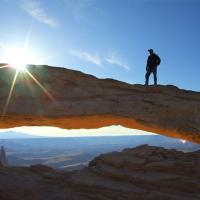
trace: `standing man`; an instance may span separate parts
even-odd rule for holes
[[[153,49],[148,49],[148,51],[150,55],[148,56],[146,68],[146,72],[145,79],[146,77],[145,85],[148,85],[149,81],[149,77],[152,72],[154,76],[154,85],[157,85],[157,67],[160,63],[161,61],[160,57],[156,54],[154,53]]]

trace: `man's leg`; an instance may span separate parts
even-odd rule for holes
[[[151,71],[153,71],[154,79],[154,85],[157,85],[157,68],[156,68]]]
[[[146,72],[145,79],[146,77],[145,85],[148,85],[149,81],[149,77],[151,73],[151,70],[149,68]]]

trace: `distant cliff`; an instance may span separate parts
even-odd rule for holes
[[[3,146],[1,146],[0,153],[0,165],[4,166],[8,166],[8,161],[6,155],[6,153]]]

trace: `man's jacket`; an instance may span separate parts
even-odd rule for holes
[[[159,56],[156,54],[154,53],[150,55],[149,56],[147,60],[147,68],[150,68],[151,69],[156,67],[160,64],[161,60]]]

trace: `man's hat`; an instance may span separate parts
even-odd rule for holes
[[[148,52],[152,53],[151,52],[153,53],[153,49],[148,49]]]

